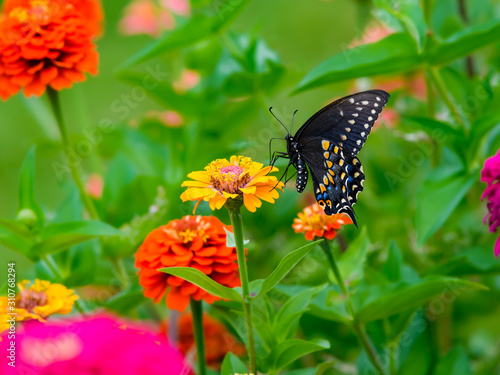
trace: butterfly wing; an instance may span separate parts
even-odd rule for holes
[[[357,196],[363,189],[363,183],[365,176],[363,172],[361,164],[355,156],[348,156],[344,154],[341,148],[329,140],[319,137],[305,139],[301,152],[301,156],[309,167],[316,199],[318,203],[324,210],[326,214],[330,215],[338,213],[346,213],[356,225],[355,215],[352,207],[357,201]]]
[[[381,90],[371,90],[344,97],[333,102],[323,108],[310,118],[297,132],[294,138],[300,143],[305,139],[313,137],[320,137],[335,143],[337,146],[341,147],[345,155],[351,157],[356,156],[364,144],[374,124],[389,98],[389,94]]]

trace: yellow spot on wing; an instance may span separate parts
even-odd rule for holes
[[[333,164],[332,162],[328,160],[326,163],[327,163],[328,168],[332,168]]]
[[[330,153],[328,152],[324,152],[324,157],[327,159],[331,158],[330,157]]]
[[[324,180],[323,180],[325,185],[328,185],[328,180],[326,176],[324,176]]]
[[[339,149],[336,145],[334,148],[334,153],[337,154],[338,154]]]
[[[325,140],[322,140],[322,146],[324,150],[328,150],[330,146],[330,142]]]

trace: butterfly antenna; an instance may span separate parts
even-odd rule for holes
[[[287,134],[291,134],[290,133],[286,127],[278,118],[272,111],[273,107],[270,107],[269,110],[270,112],[273,116],[284,128],[286,130]]]
[[[290,130],[290,134],[292,132],[294,120],[295,114],[299,111],[297,110],[299,109],[295,110],[292,116],[292,122]]]

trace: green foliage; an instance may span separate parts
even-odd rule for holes
[[[305,243],[301,234],[294,234],[290,226],[311,195],[303,198],[289,185],[273,205],[265,201],[255,214],[242,211],[249,276],[258,369],[260,373],[299,375],[377,373],[370,355],[379,356],[384,371],[391,375],[491,374],[499,368],[497,319],[500,265],[491,252],[496,238],[482,222],[486,212],[480,173],[485,161],[500,149],[500,63],[498,1],[482,0],[460,2],[456,0],[394,0],[274,3],[192,0],[192,16],[175,16],[175,28],[154,39],[114,33],[124,2],[105,2],[108,29],[98,44],[101,64],[99,75],[60,93],[63,113],[67,120],[73,163],[62,170],[80,173],[84,186],[90,173],[99,175],[103,182],[103,192],[90,199],[98,214],[93,219],[70,173],[59,175],[54,165],[65,161],[56,122],[44,98],[13,98],[2,104],[2,149],[8,157],[0,168],[3,173],[0,242],[3,254],[19,263],[18,277],[50,279],[76,289],[90,312],[101,307],[132,319],[165,321],[170,314],[162,304],[155,306],[144,296],[134,265],[134,253],[151,230],[193,212],[193,202],[181,202],[182,184],[189,172],[201,170],[212,160],[243,154],[265,164],[268,160],[270,138],[283,138],[285,129],[267,113],[270,105],[289,130],[296,110],[292,133],[325,102],[368,87],[388,90],[392,97],[360,154],[367,180],[355,209],[360,229],[345,225],[330,243],[343,286],[317,242]],[[226,288],[192,267],[166,267],[159,271],[180,277],[223,299],[204,308],[221,320],[243,343],[248,344],[241,288]],[[247,357],[227,353],[221,365],[221,375],[248,373]],[[197,209],[197,215],[215,215],[229,225],[226,209],[212,212],[204,201]],[[188,68],[200,79],[187,88],[178,85]],[[390,27],[391,33],[372,38],[373,27]],[[98,287],[106,292],[94,299],[84,294]],[[284,151],[285,143],[275,140],[271,151]],[[286,165],[282,159],[276,163],[279,178]],[[172,114],[180,119],[178,124],[168,123],[165,118]],[[227,247],[236,245],[231,234],[227,234]],[[361,342],[364,331],[370,346]]]

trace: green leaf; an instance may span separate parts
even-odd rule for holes
[[[283,369],[297,359],[307,354],[317,351],[324,350],[329,348],[329,344],[321,345],[313,342],[295,339],[291,339],[281,343],[275,346],[269,355],[267,361],[270,365],[270,370],[279,370]]]
[[[317,87],[327,84],[356,78],[384,74],[393,74],[407,72],[417,69],[419,64],[423,62],[422,57],[418,54],[417,45],[409,33],[397,33],[392,34],[381,40],[375,43],[363,45],[345,50],[331,57],[308,72],[295,89],[294,93],[305,91]]]
[[[389,281],[394,282],[399,281],[401,277],[401,271],[403,263],[402,255],[400,250],[397,244],[393,241],[391,241],[389,246],[388,253],[388,257],[386,262],[383,267],[382,272],[386,277]]]
[[[414,282],[400,282],[387,285],[369,286],[360,289],[353,295],[352,300],[354,306],[356,318],[360,321],[366,322],[388,317],[415,307],[420,306],[431,299],[438,298],[443,304],[447,301],[456,299],[464,290],[473,289],[487,289],[485,286],[465,280],[453,278],[441,277],[431,277]]]
[[[229,1],[218,2],[218,1],[212,3],[212,15],[196,14],[184,25],[179,27],[159,38],[125,61],[119,69],[123,70],[156,57],[162,54],[185,47],[192,45],[215,34],[220,32],[233,21],[249,2],[249,0],[240,0],[235,2]]]
[[[444,40],[440,41],[435,41],[433,45],[429,48],[428,55],[429,62],[434,65],[443,65],[470,54],[472,52],[489,44],[498,42],[498,36],[500,33],[500,21],[497,19],[469,26],[453,34]]]
[[[224,358],[223,363],[222,361],[221,375],[234,375],[238,373],[240,374],[244,374],[248,372],[248,370],[246,366],[240,359],[230,352],[228,352]]]
[[[44,217],[43,212],[37,202],[36,202],[34,190],[35,166],[35,146],[33,146],[28,153],[23,162],[21,169],[18,192],[19,202],[19,211],[26,210],[32,210],[36,217],[35,219],[38,228],[43,227]]]
[[[450,374],[457,375],[472,375],[472,373],[468,357],[466,351],[461,347],[455,347],[449,352],[439,361],[433,374],[434,375],[446,375]]]
[[[421,187],[417,195],[416,227],[418,238],[418,244],[421,245],[442,226],[465,196],[477,179],[476,175],[455,175],[440,181],[425,181]]]
[[[144,297],[142,287],[136,284],[134,284],[115,295],[106,302],[106,308],[119,313],[123,315],[147,301]]]
[[[70,269],[68,277],[65,278],[64,283],[65,286],[73,288],[92,284],[95,280],[97,268],[97,259],[99,259],[99,250],[92,241],[89,241],[72,247],[71,248],[68,255],[69,257]]]
[[[291,270],[299,261],[317,245],[321,241],[316,241],[308,244],[298,249],[293,251],[285,256],[278,265],[273,271],[263,282],[259,292],[258,291],[257,297],[262,295],[266,293],[279,283]]]
[[[162,107],[174,110],[182,113],[188,116],[196,116],[200,114],[203,109],[203,102],[198,95],[188,92],[180,94],[173,89],[172,84],[169,80],[165,79],[157,82],[154,86],[148,87],[146,91],[147,95],[159,103]],[[144,87],[144,78],[145,76],[143,72],[129,71],[121,71],[116,74],[118,79],[131,85]]]
[[[221,298],[242,303],[244,301],[241,295],[233,289],[224,286],[218,283],[197,269],[186,267],[166,267],[158,270],[184,279],[194,284],[212,294]]]
[[[274,317],[272,330],[277,342],[281,342],[293,338],[298,328],[299,321],[301,317],[307,310],[312,298],[324,288],[319,287],[313,288],[311,287],[293,296],[285,303]]]
[[[370,246],[370,241],[368,237],[366,227],[363,227],[361,231],[354,241],[349,246],[346,252],[345,251],[337,262],[341,274],[345,282],[352,286],[363,277],[363,271],[369,246]]]
[[[31,252],[33,255],[52,254],[69,248],[72,246],[94,238],[105,236],[120,236],[121,232],[117,229],[106,223],[98,221],[77,221],[58,224],[52,224],[43,228],[40,233],[38,243],[32,247]]]
[[[30,257],[29,250],[33,243],[33,239],[30,238],[30,235],[26,228],[23,224],[16,221],[5,219],[0,218],[0,244],[12,250],[20,253],[28,257],[32,260],[36,260]]]

